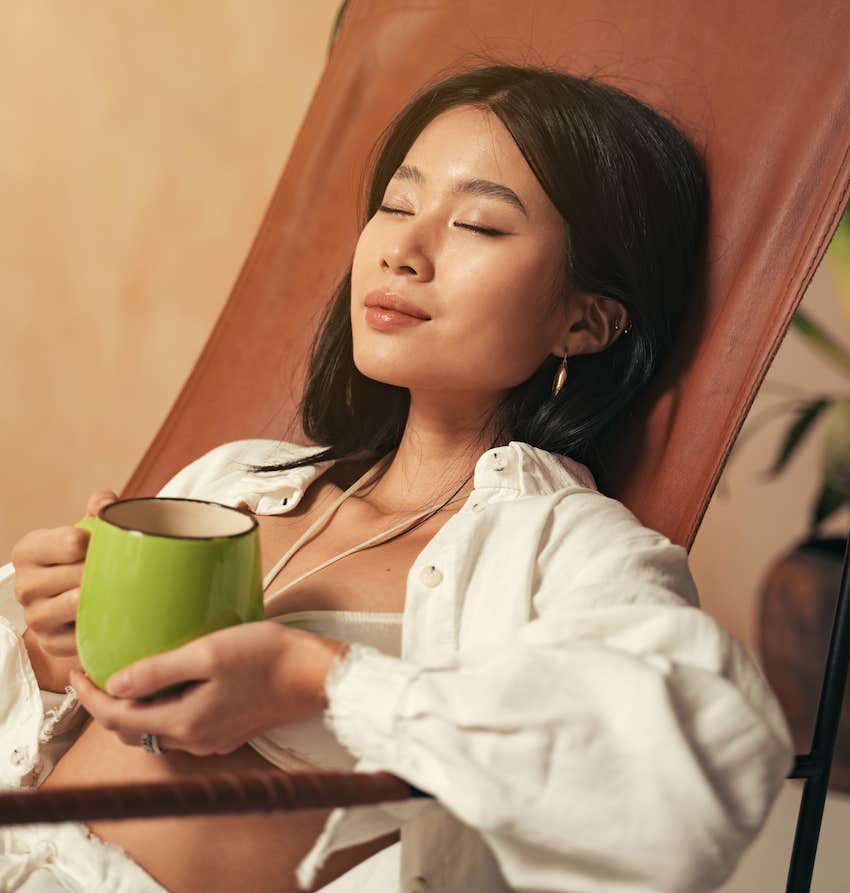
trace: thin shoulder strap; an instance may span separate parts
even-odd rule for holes
[[[352,547],[345,551],[330,558],[291,581],[284,587],[267,596],[263,601],[267,602],[286,591],[310,575],[355,552],[366,548],[374,544],[382,538],[405,526],[411,526],[418,520],[433,510],[433,507],[403,521],[359,544]]]
[[[338,507],[354,492],[358,489],[361,485],[381,464],[382,460],[371,467],[334,500],[325,512],[311,525],[305,531],[267,574],[264,579],[263,586],[264,592],[274,578],[301,546],[324,527]]]

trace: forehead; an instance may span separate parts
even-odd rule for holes
[[[507,186],[519,195],[529,212],[529,217],[545,218],[558,213],[537,180],[510,134],[497,116],[488,110],[464,106],[447,110],[431,121],[418,136],[405,157],[405,164],[417,166],[425,174],[423,188],[430,190],[449,190],[454,183],[467,178],[484,178]]]

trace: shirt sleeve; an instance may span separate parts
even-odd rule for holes
[[[794,760],[792,737],[776,698],[748,651],[701,609],[684,548],[640,524],[622,504],[597,494],[569,504],[572,494],[555,510],[550,537],[538,554],[533,616],[507,645],[461,650],[456,666],[426,669],[356,643],[329,679],[326,722],[345,746],[376,769],[389,771],[429,793],[461,821],[478,830],[496,858],[508,884],[518,891],[567,890],[577,893],[693,892],[713,889],[731,874],[740,856],[760,830]]]
[[[71,744],[87,714],[80,704],[72,687],[68,686],[62,694],[39,688],[22,636],[26,629],[23,611],[14,594],[14,564],[8,563],[0,567],[0,675],[3,681],[0,687],[0,787],[9,788],[36,786],[45,779],[61,755]]]
[[[203,498],[214,499],[218,496],[219,487],[228,474],[233,472],[235,466],[233,461],[242,448],[254,442],[249,440],[241,440],[218,444],[177,471],[161,488],[157,493],[157,497]]]

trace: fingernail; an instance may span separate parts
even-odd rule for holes
[[[121,695],[126,694],[129,689],[129,677],[124,673],[119,672],[111,677],[107,682],[107,691],[113,695]]]

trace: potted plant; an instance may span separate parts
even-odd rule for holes
[[[821,481],[810,508],[808,533],[772,563],[760,583],[758,617],[758,645],[763,668],[782,705],[791,728],[798,754],[809,752],[842,573],[847,537],[826,536],[821,530],[824,521],[850,502],[850,387],[847,394],[818,394],[795,398],[772,411],[794,412],[772,464],[763,474],[770,480],[782,473],[805,438],[819,424],[825,429]],[[804,338],[809,346],[850,378],[850,349],[799,308],[791,320],[791,328]],[[845,211],[825,257],[838,283],[838,298],[850,326],[850,209]],[[850,707],[842,712],[830,778],[830,789],[850,795]],[[747,437],[755,430],[751,424]],[[736,450],[745,438],[739,438]]]

